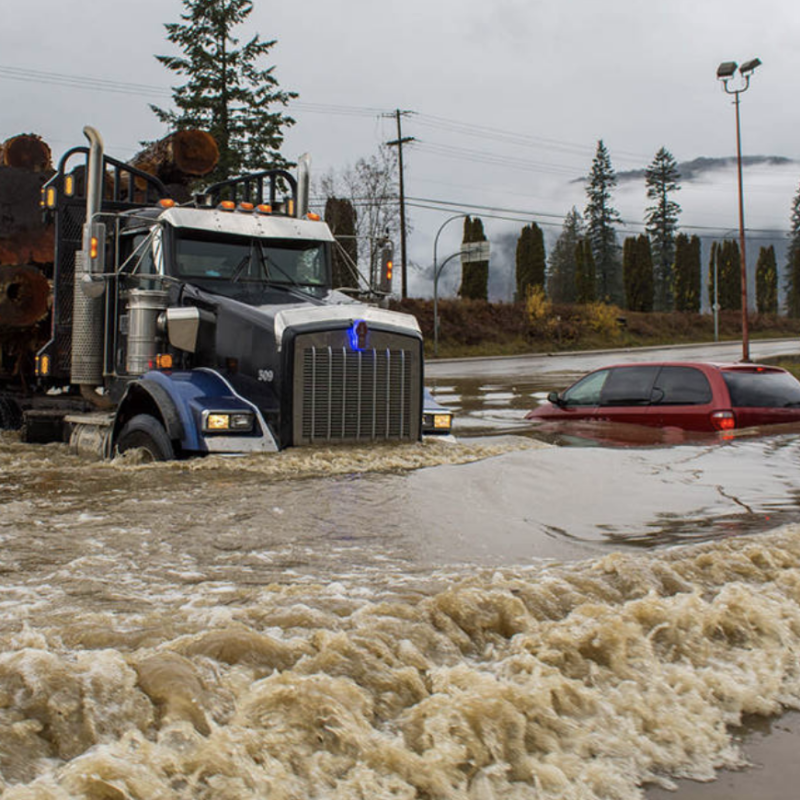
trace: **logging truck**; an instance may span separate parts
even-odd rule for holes
[[[69,441],[74,452],[109,457],[136,448],[155,461],[209,454],[244,454],[342,442],[411,441],[421,438],[423,407],[423,340],[415,317],[359,301],[333,289],[331,261],[335,241],[326,223],[308,209],[308,172],[306,159],[300,159],[297,176],[285,170],[271,170],[227,180],[177,202],[167,183],[147,171],[104,154],[101,135],[87,126],[88,145],[69,150],[42,189],[42,205],[54,224],[52,273],[23,263],[0,274],[0,427],[21,427],[24,441]],[[47,339],[27,359],[16,332],[35,340],[31,320],[36,318]],[[30,311],[45,296],[47,308]]]

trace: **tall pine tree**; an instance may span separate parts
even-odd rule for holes
[[[655,309],[661,311],[671,310],[673,306],[673,268],[675,252],[675,237],[680,206],[670,198],[670,194],[680,190],[680,175],[675,159],[667,149],[661,146],[645,173],[646,193],[648,200],[655,201],[645,210],[645,228],[651,240],[654,266]]]
[[[358,268],[357,214],[351,201],[343,198],[330,197],[326,200],[324,218],[335,238],[338,246],[332,249],[332,275],[334,288],[345,287],[359,287]]]
[[[777,267],[774,246],[761,247],[756,268],[756,305],[759,313],[772,314],[777,314]]]
[[[787,310],[789,315],[796,318],[800,316],[800,187],[793,200],[790,222],[789,243],[787,254],[787,277],[786,281],[787,299]]]
[[[536,286],[544,288],[546,259],[545,254],[544,238],[540,227],[535,222],[522,228],[517,242],[516,255],[516,298],[519,302],[525,299],[528,289]]]
[[[648,312],[653,310],[653,267],[649,241],[647,236],[643,234],[637,237],[627,237],[623,244],[623,274],[626,302],[626,308],[633,311]]]
[[[596,265],[599,299],[605,302],[622,303],[622,284],[621,267],[614,224],[621,222],[620,214],[612,205],[612,191],[617,181],[608,152],[602,140],[599,140],[586,188],[588,200],[584,215]]]
[[[591,246],[588,236],[584,236],[577,242],[575,250],[575,258],[576,268],[575,272],[576,302],[582,304],[593,303],[596,299],[596,269]]]
[[[489,262],[484,260],[479,262],[462,262],[462,281],[459,293],[462,298],[488,300],[488,276]],[[464,221],[464,232],[462,242],[466,243],[486,241],[486,237],[484,233],[482,220],[478,217],[472,218],[468,216]]]
[[[583,235],[583,218],[574,206],[571,211],[565,217],[561,232],[555,244],[550,253],[547,277],[547,295],[553,302],[562,303],[574,303],[576,299],[576,281],[575,277],[576,267],[575,253],[578,242]]]
[[[708,287],[710,302],[714,304],[714,281],[715,267],[717,278],[717,296],[721,310],[741,310],[741,270],[740,251],[737,241],[726,239],[721,244],[713,241],[710,255]]]
[[[166,110],[150,105],[157,117],[172,129],[201,128],[214,136],[220,151],[220,161],[210,181],[288,164],[279,151],[283,141],[285,128],[294,124],[294,120],[283,113],[283,107],[298,94],[280,90],[272,66],[263,67],[262,62],[277,41],[261,41],[257,33],[244,44],[231,32],[244,22],[253,10],[252,0],[182,0],[185,10],[181,17],[182,23],[166,23],[167,39],[182,50],[182,56],[157,55],[157,60],[174,73],[187,78],[187,83],[173,89],[173,100],[176,110]]]
[[[695,235],[690,238],[684,234],[678,234],[675,240],[675,256],[673,289],[675,310],[683,312],[699,312],[700,308],[701,266],[701,243],[699,237]]]

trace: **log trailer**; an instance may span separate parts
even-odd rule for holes
[[[188,203],[177,204],[159,178],[105,155],[99,132],[84,128],[89,145],[68,150],[43,190],[43,203],[56,224],[49,339],[36,353],[31,373],[0,371],[0,427],[21,426],[24,441],[69,440],[75,452],[106,457],[138,447],[152,460],[168,460],[212,453],[241,454],[344,442],[413,441],[421,437],[423,393],[422,337],[415,317],[357,301],[332,288],[331,254],[335,241],[327,225],[308,210],[308,163],[301,158],[297,177],[284,170],[269,170],[215,184]]]

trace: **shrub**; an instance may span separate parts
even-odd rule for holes
[[[591,330],[603,336],[607,336],[613,339],[619,334],[620,326],[619,319],[621,315],[621,311],[616,305],[599,302],[593,302],[585,306],[586,312],[586,322]]]

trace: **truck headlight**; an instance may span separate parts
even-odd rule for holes
[[[251,412],[205,412],[203,422],[203,430],[207,432],[221,432],[228,431],[245,432],[253,429],[254,417]]]

